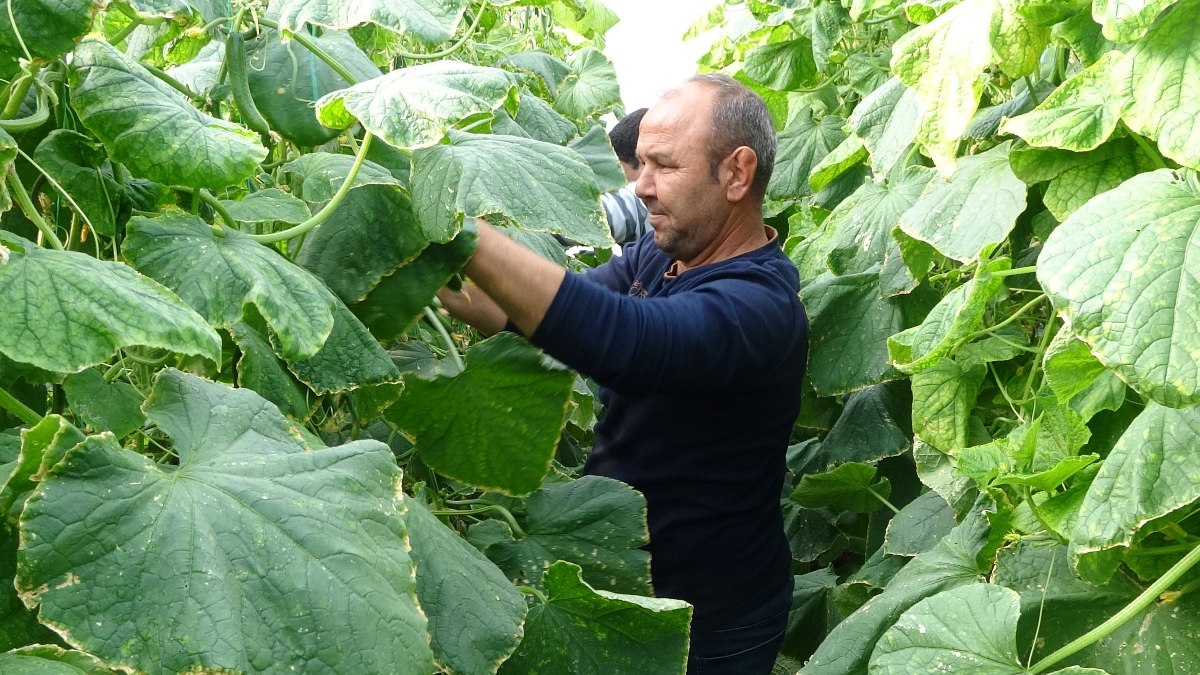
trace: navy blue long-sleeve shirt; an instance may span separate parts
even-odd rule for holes
[[[595,443],[584,472],[620,479],[642,492],[647,499],[653,583],[658,596],[684,599],[694,604],[693,629],[719,630],[782,593],[791,579],[789,550],[779,502],[788,440],[798,410],[807,350],[807,320],[798,296],[798,273],[775,241],[754,251],[671,276],[672,262],[654,243],[650,232],[617,258],[585,275],[568,273],[531,342],[599,383],[608,414],[596,426]]]

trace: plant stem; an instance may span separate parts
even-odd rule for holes
[[[460,372],[465,369],[465,365],[459,353],[456,345],[449,333],[432,308],[426,307],[424,310],[424,314],[428,322],[431,323],[445,344],[449,355],[458,368]]]
[[[1033,102],[1035,107],[1040,104],[1040,101],[1038,100],[1034,84],[1032,80],[1031,76],[1027,75],[1023,77],[1030,97]]]
[[[1043,329],[1043,334],[1038,346],[1037,351],[1022,393],[1022,398],[1027,399],[1033,390],[1033,384],[1036,376],[1040,369],[1042,359],[1055,333],[1053,329],[1057,317],[1052,313],[1050,318]]]
[[[17,151],[30,165],[34,167],[61,196],[65,198],[71,208],[81,217],[83,221],[94,234],[96,229],[89,217],[62,185],[30,156],[18,147]]]
[[[1071,656],[1086,647],[1106,637],[1147,607],[1168,589],[1176,581],[1192,568],[1200,559],[1200,545],[1196,547],[1133,600],[1112,617],[1092,630],[1042,659],[1028,670],[1031,675],[1036,675],[1045,671],[1060,661]]]
[[[342,185],[333,197],[319,212],[300,224],[279,232],[261,235],[248,235],[252,239],[261,243],[268,244],[288,240],[305,234],[327,220],[340,205],[350,190],[365,159],[373,137],[369,132],[365,136],[356,156],[353,164]]]
[[[143,20],[135,14],[131,12],[126,14],[130,21],[129,23],[110,39],[110,44],[117,45],[128,37],[133,31],[143,23]]]
[[[1019,308],[1011,315],[999,323],[984,329],[973,332],[967,339],[968,341],[986,333],[997,330],[1011,324],[1037,305],[1046,299],[1046,294],[1042,293]]]
[[[4,389],[0,387],[0,408],[4,408],[27,424],[33,426],[37,424],[41,421],[42,417]]]
[[[201,96],[162,70],[152,65],[142,62],[141,65],[156,78],[182,94],[197,104],[202,105],[206,103],[205,97]]]
[[[529,586],[517,586],[518,590],[527,595],[531,595],[538,598],[542,604],[548,604],[548,600],[547,596],[537,589]]]
[[[206,189],[201,188],[199,192],[201,200],[208,204],[221,218],[227,227],[236,229],[236,221],[231,215],[226,207]]]
[[[19,110],[27,94],[29,89],[33,84],[36,74],[36,70],[19,78],[10,94],[8,100],[0,114],[0,118],[7,119],[13,118]]]
[[[1125,127],[1129,134],[1138,145],[1155,163],[1158,169],[1169,168],[1160,153],[1155,148],[1151,146],[1148,140],[1142,136]]]
[[[488,0],[483,0],[470,25],[462,37],[455,43],[451,46],[437,52],[422,54],[406,52],[402,50],[393,50],[396,55],[407,59],[420,60],[430,60],[442,58],[451,54],[462,48],[474,33],[488,4]]]
[[[301,32],[281,31],[285,36],[295,40],[324,62],[348,83],[352,85],[358,83],[358,78],[353,75],[342,65],[334,59],[306,35]],[[281,30],[277,22],[260,17],[258,23],[269,28]]]
[[[471,509],[459,510],[448,509],[444,510],[431,510],[431,513],[436,516],[460,516],[473,515],[490,512],[496,512],[506,521],[513,533],[518,539],[522,539],[527,536],[523,529],[518,524],[512,514],[508,510],[501,506],[492,504],[486,504]]]
[[[15,169],[10,167],[5,179],[9,186],[10,191],[16,199],[26,217],[35,224],[53,249],[64,250],[64,246],[53,229],[38,212],[25,188],[16,174]]]
[[[899,514],[900,512],[898,508],[868,485],[866,488],[872,495],[895,514]]]
[[[1025,267],[1015,268],[1007,270],[997,271],[989,273],[989,276],[994,277],[1002,278],[1011,276],[1015,276],[1033,273],[1037,270],[1036,266],[1027,266]]]
[[[1026,664],[1032,664],[1033,660],[1034,650],[1036,646],[1042,623],[1045,603],[1049,588],[1057,555],[1057,549],[1055,549],[1048,567],[1046,578],[1043,588],[1042,597],[1039,606],[1038,618],[1029,654],[1026,660]]]

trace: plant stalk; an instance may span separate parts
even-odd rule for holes
[[[41,421],[42,417],[4,389],[0,387],[0,408],[7,410],[27,424],[33,426],[37,424]]]
[[[869,493],[895,514],[899,514],[900,510],[888,500],[881,495],[868,485],[866,488]]]
[[[0,113],[0,118],[7,119],[12,119],[17,113],[36,77],[36,70],[18,79],[16,84],[10,93],[9,98],[3,109]]]
[[[316,214],[304,222],[282,231],[263,235],[247,235],[259,243],[270,244],[291,239],[305,234],[327,220],[340,205],[350,190],[365,159],[371,143],[372,135],[368,132],[365,136],[355,157],[355,161],[340,188],[330,201]]]
[[[1084,648],[1106,637],[1147,607],[1166,591],[1175,582],[1200,561],[1200,546],[1196,546],[1191,552],[1174,565],[1161,577],[1148,587],[1143,592],[1116,614],[1099,626],[1042,659],[1028,670],[1031,675],[1036,675],[1045,671],[1060,661],[1073,655]]]
[[[237,229],[236,221],[231,215],[226,207],[214,196],[206,189],[201,188],[199,193],[201,200],[208,204],[221,218],[227,227]]]
[[[519,539],[524,539],[527,535],[519,525],[511,513],[502,506],[489,504],[469,509],[461,510],[455,510],[451,509],[443,510],[431,510],[431,513],[436,516],[459,516],[474,515],[491,512],[496,512],[506,521],[513,533]]]
[[[64,250],[64,247],[53,228],[49,225],[37,210],[24,186],[21,182],[14,169],[10,168],[6,176],[6,180],[13,195],[28,219],[34,223],[52,247],[57,250]]]
[[[445,344],[449,355],[460,371],[465,370],[465,365],[458,351],[456,344],[434,310],[427,306],[424,310],[424,314],[426,318],[434,327]]]

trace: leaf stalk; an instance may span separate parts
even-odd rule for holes
[[[260,235],[249,235],[251,239],[266,244],[276,243],[294,238],[305,234],[327,220],[340,205],[350,191],[368,152],[373,136],[367,132],[360,146],[354,162],[343,183],[330,201],[317,213],[307,220],[283,231]]]
[[[459,353],[456,344],[434,310],[428,306],[424,308],[424,315],[427,320],[435,329],[445,344],[449,356],[458,368],[460,372],[465,370],[465,365]]]
[[[30,426],[34,426],[40,422],[42,417],[4,389],[0,387],[0,406],[14,415]]]
[[[61,241],[54,230],[45,220],[37,210],[24,186],[17,175],[14,168],[10,168],[6,176],[8,187],[28,219],[35,224],[44,237],[55,250],[65,250]]]

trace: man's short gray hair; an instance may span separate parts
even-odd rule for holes
[[[757,168],[751,186],[751,194],[760,200],[764,197],[773,171],[776,152],[777,139],[772,120],[764,102],[755,92],[733,78],[720,73],[709,73],[692,76],[687,82],[705,84],[715,89],[711,119],[713,128],[708,149],[710,173],[716,180],[719,163],[740,146],[749,147],[757,155]]]

